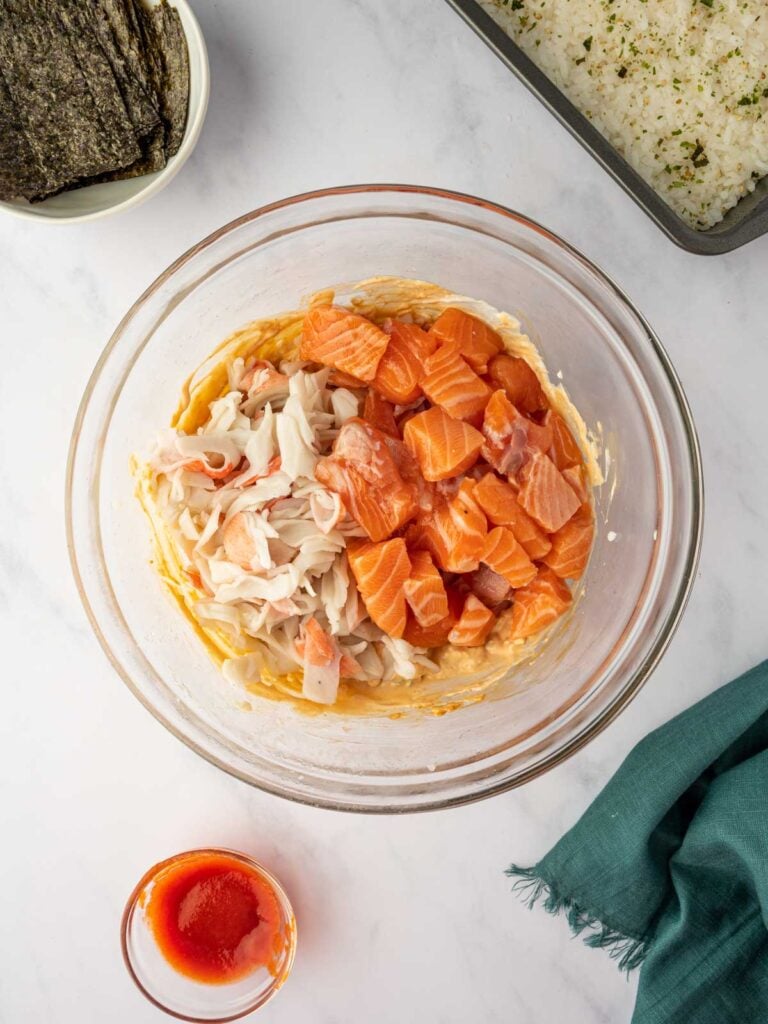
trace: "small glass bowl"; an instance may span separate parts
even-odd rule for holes
[[[241,853],[224,848],[207,848],[183,852],[156,864],[142,877],[127,901],[121,924],[121,943],[124,960],[132,978],[145,997],[157,1007],[172,1016],[185,1021],[222,1023],[236,1020],[262,1007],[280,990],[291,970],[296,952],[297,930],[292,907],[286,893],[275,877],[258,862]],[[284,949],[273,971],[262,967],[228,984],[204,984],[182,975],[169,964],[158,947],[144,908],[156,880],[163,871],[186,860],[213,854],[222,854],[239,862],[258,875],[274,891],[281,913],[281,922],[286,939]]]

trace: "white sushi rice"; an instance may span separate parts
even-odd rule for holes
[[[480,0],[481,4],[559,88],[582,110],[620,153],[687,222],[701,230],[716,224],[768,171],[768,3],[764,0]]]

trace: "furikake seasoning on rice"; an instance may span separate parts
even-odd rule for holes
[[[768,171],[768,7],[764,0],[479,0],[484,8],[676,212],[695,228],[705,229],[717,223]]]

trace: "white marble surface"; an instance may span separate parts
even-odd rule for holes
[[[764,382],[768,377],[768,236],[730,256],[704,260],[675,249],[440,0],[197,0],[210,51],[214,84],[208,120],[195,155],[166,192],[138,210],[90,226],[60,227],[0,219],[0,402],[4,424],[0,439],[0,636],[4,657],[1,733],[0,1020],[5,1024],[148,1024],[164,1019],[135,991],[119,959],[118,924],[124,898],[144,868],[166,854],[198,844],[227,844],[257,854],[283,878],[299,911],[301,938],[295,973],[278,999],[260,1014],[266,1024],[527,1022],[628,1023],[635,991],[604,954],[571,940],[563,922],[527,910],[510,895],[505,865],[535,860],[578,816],[635,741],[660,722],[766,655],[768,458]],[[514,206],[553,228],[590,255],[634,298],[660,333],[683,380],[699,425],[707,482],[707,519],[700,573],[687,614],[659,670],[620,720],[570,762],[523,789],[464,809],[400,819],[354,817],[298,807],[257,792],[215,770],[167,734],[135,701],[114,674],[90,632],[69,573],[63,527],[64,468],[71,422],[91,368],[120,316],[155,275],[188,246],[241,212],[288,194],[339,183],[400,180],[465,190]]]

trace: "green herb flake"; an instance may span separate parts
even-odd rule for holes
[[[583,42],[583,47],[589,52],[591,50],[593,38],[590,34],[590,36],[586,38]]]
[[[618,77],[622,79],[626,77],[628,70],[626,66],[623,66],[617,71]]]
[[[703,145],[697,140],[696,146],[691,155],[691,159],[694,167],[700,168],[708,165],[709,161],[705,154]]]

